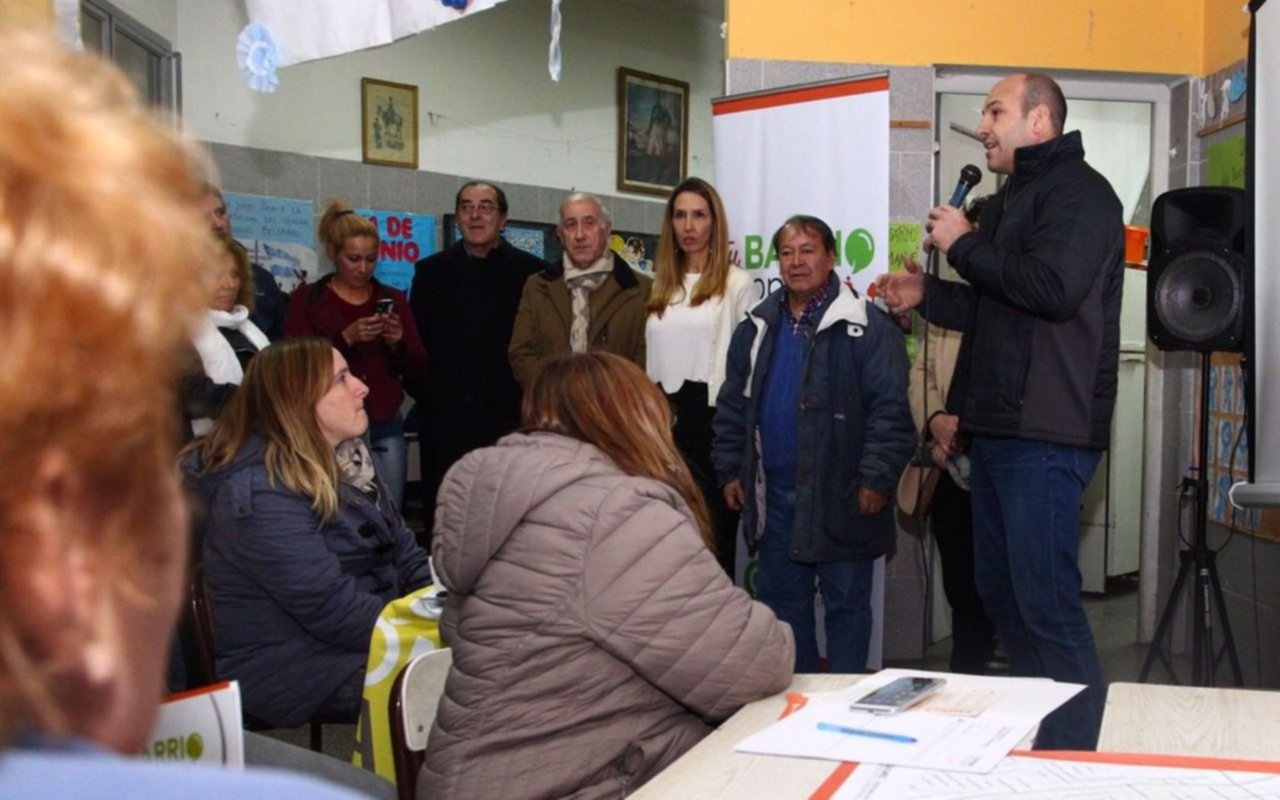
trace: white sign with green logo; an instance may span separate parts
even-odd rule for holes
[[[777,228],[792,215],[805,214],[821,218],[834,232],[837,275],[864,295],[875,277],[889,269],[889,79],[882,74],[722,98],[713,102],[715,153],[715,182],[725,204],[729,225],[731,259],[755,278],[761,297],[779,287],[778,260],[771,241]]]

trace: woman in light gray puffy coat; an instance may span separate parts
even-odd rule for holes
[[[783,690],[791,683],[794,646],[790,629],[730,582],[706,544],[710,535],[705,504],[672,440],[670,410],[665,398],[639,368],[617,355],[584,353],[549,361],[531,384],[524,400],[524,431],[464,457],[449,471],[439,493],[433,553],[437,576],[450,593],[442,630],[455,655],[417,786],[419,798],[538,797],[618,797],[632,791],[668,765],[744,704]]]

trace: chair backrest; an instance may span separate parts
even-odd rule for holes
[[[211,609],[205,584],[202,564],[197,560],[191,567],[190,593],[191,597],[191,612],[197,661],[196,668],[204,674],[195,676],[198,682],[191,685],[206,685],[218,682],[216,667],[214,629]]]
[[[428,736],[435,717],[452,661],[452,651],[446,648],[425,653],[410,660],[397,677],[392,688],[389,704],[392,749],[398,794],[401,800],[413,800],[418,773],[424,760]]]

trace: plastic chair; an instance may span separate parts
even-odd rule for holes
[[[428,735],[435,718],[452,660],[451,650],[446,648],[425,653],[409,661],[397,677],[393,685],[389,702],[389,713],[392,752],[399,800],[414,800],[418,773],[424,761]]]

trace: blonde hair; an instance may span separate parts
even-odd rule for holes
[[[269,479],[311,499],[313,510],[326,522],[337,512],[339,475],[334,449],[321,432],[315,407],[333,382],[333,346],[317,336],[282,340],[260,351],[249,363],[238,391],[221,413],[208,435],[191,446],[200,452],[202,470],[207,472],[231,463],[251,433],[261,437],[265,445],[265,464]]]
[[[715,546],[706,503],[672,437],[672,413],[666,397],[639,367],[619,355],[606,353],[560,355],[545,362],[535,376],[523,399],[523,424],[526,430],[555,432],[596,446],[626,474],[655,479],[673,487],[690,507],[704,543],[714,552]]]
[[[9,29],[0,32],[0,266],[0,462],[0,745],[19,729],[67,733],[66,696],[76,690],[74,667],[33,649],[22,579],[52,550],[74,542],[95,552],[125,590],[142,586],[145,574],[182,567],[185,531],[157,523],[158,509],[173,508],[178,492],[174,460],[178,429],[176,385],[190,322],[206,306],[201,271],[214,263],[212,239],[197,206],[201,197],[195,149],[144,110],[124,75],[94,56],[74,54],[50,38]],[[42,503],[41,467],[52,459],[68,466],[67,518],[53,542]],[[129,223],[121,224],[120,202],[129,204]],[[139,603],[153,600],[138,588]]]
[[[727,289],[729,269],[727,223],[724,207],[718,194],[711,184],[699,178],[689,178],[675,188],[666,203],[663,225],[654,262],[655,270],[653,287],[646,308],[647,312],[662,317],[668,306],[677,301],[684,290],[684,281],[688,268],[686,254],[678,247],[674,227],[675,200],[682,194],[691,193],[701,197],[707,202],[711,216],[712,227],[707,264],[693,288],[690,305],[697,306],[708,300],[723,296]]]
[[[221,248],[233,258],[240,281],[240,285],[235,302],[249,310],[254,311],[254,279],[248,253],[244,246],[233,238],[228,237],[221,240]]]
[[[336,262],[338,253],[349,239],[355,237],[370,237],[377,247],[379,236],[376,225],[363,216],[357,213],[343,200],[334,199],[329,202],[318,225],[318,238],[330,260]]]

